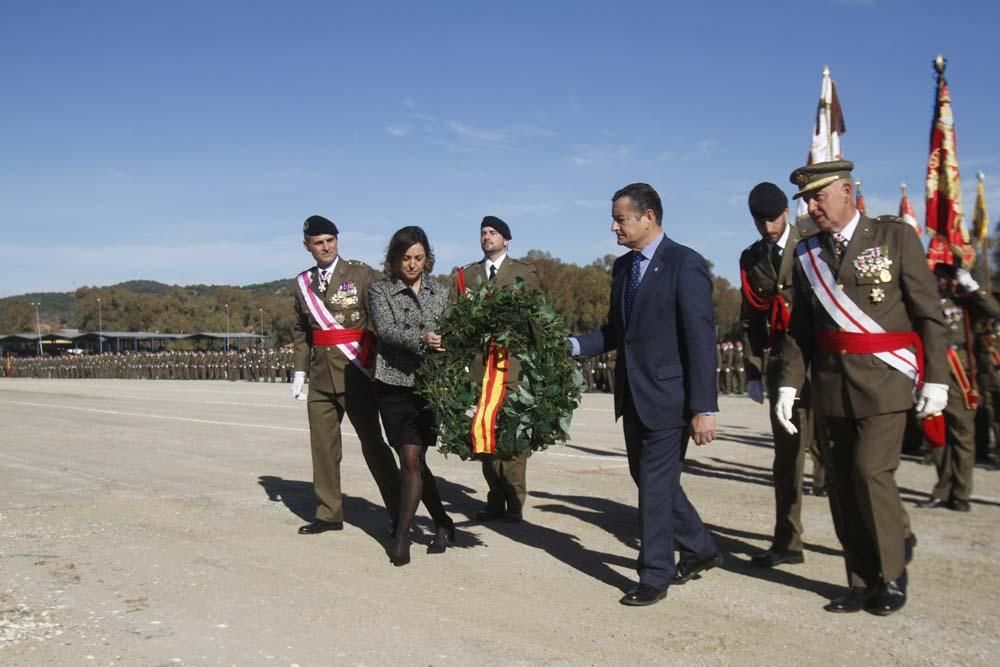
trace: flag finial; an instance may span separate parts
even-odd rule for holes
[[[947,60],[940,54],[938,54],[933,62],[935,70],[939,75],[943,75],[947,65]]]
[[[900,187],[901,191],[903,195],[906,195],[907,190],[908,186],[906,182],[901,182]]]
[[[822,75],[826,77],[830,76],[831,72],[829,67],[828,65],[824,65],[824,69],[823,70]]]
[[[979,170],[978,172],[977,170],[977,178],[979,182],[980,183],[984,183],[985,179],[985,175],[983,171]]]

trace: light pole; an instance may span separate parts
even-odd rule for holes
[[[264,345],[264,320],[263,309],[259,307],[260,324],[261,338],[259,344],[259,349],[263,349]]]
[[[97,298],[98,311],[99,317],[99,347],[98,354],[103,354],[103,334],[102,311],[102,305],[101,298]]]
[[[229,304],[225,304],[226,318],[226,329],[225,350],[228,354],[229,350],[230,321],[229,315],[230,311]]]
[[[37,346],[37,352],[39,357],[43,356],[42,355],[42,348],[40,328],[39,307],[41,304],[38,302],[31,302],[31,305],[35,308],[36,320]]]

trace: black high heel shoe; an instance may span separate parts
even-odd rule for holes
[[[449,524],[438,526],[433,540],[427,551],[428,554],[437,554],[444,553],[449,545],[454,545],[456,537],[456,530],[453,522],[449,522]]]
[[[411,559],[410,554],[410,544],[409,535],[397,539],[389,552],[390,562],[395,566],[400,567],[410,563]]]

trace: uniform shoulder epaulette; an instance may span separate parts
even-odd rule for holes
[[[467,264],[462,267],[464,270],[468,270],[476,267],[481,264],[482,260],[478,261],[475,261]]]
[[[513,263],[529,267],[533,267],[533,265],[528,262],[521,260],[513,258],[509,258]]]
[[[883,215],[872,219],[877,223],[894,222],[892,223],[908,224],[905,220],[898,216],[892,215]]]
[[[819,229],[812,225],[804,226],[800,224],[797,224],[796,227],[799,233],[799,239],[804,240],[810,238],[815,235],[819,233]]]

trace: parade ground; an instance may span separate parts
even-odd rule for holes
[[[934,468],[907,458],[896,476],[919,542],[910,568],[909,603],[892,617],[827,614],[822,605],[843,590],[845,576],[826,498],[805,497],[806,563],[772,570],[751,569],[748,555],[767,546],[774,519],[767,410],[742,397],[721,397],[719,440],[690,452],[682,484],[727,555],[724,565],[685,585],[672,587],[665,601],[647,608],[624,608],[617,601],[633,581],[637,544],[636,497],[610,395],[588,394],[574,418],[571,443],[532,456],[528,468],[529,500],[523,524],[472,522],[486,491],[478,464],[429,452],[428,460],[458,527],[457,545],[442,555],[427,555],[431,524],[423,507],[411,565],[396,569],[384,552],[389,523],[349,425],[342,468],[346,523],[344,531],[301,537],[295,530],[312,516],[311,478],[305,403],[291,400],[289,385],[222,382],[10,379],[0,381],[0,664],[5,666],[168,665],[382,666],[691,665],[995,665],[1000,645],[1000,473],[977,466],[971,514],[914,508],[934,484]]]

